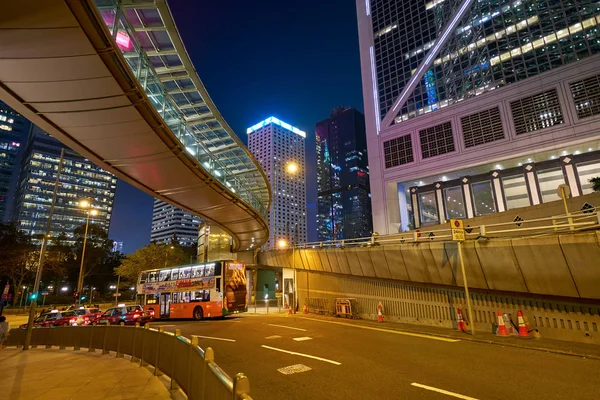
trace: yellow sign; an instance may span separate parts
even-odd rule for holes
[[[452,234],[452,240],[455,241],[465,241],[465,237],[464,224],[462,220],[455,219],[451,219],[450,222],[450,226]]]

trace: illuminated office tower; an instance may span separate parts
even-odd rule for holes
[[[600,59],[600,5],[592,0],[551,1],[516,0],[479,1],[467,0],[356,0],[357,7],[374,229],[381,234],[443,223],[452,218],[469,218],[559,200],[556,189],[559,184],[568,184],[574,197],[592,192],[591,177],[600,176],[600,77],[598,70]]]
[[[45,234],[61,151],[65,147],[65,152],[55,206],[50,235],[55,238],[62,233],[66,234],[68,243],[73,243],[73,230],[86,223],[86,211],[78,206],[79,201],[87,199],[98,214],[90,218],[90,224],[99,225],[108,232],[116,188],[116,177],[68,149],[63,144],[34,125],[31,130],[24,151],[12,215],[18,229],[38,238]]]
[[[151,236],[151,241],[168,244],[175,238],[182,246],[196,246],[198,238],[198,229],[201,219],[174,206],[161,200],[155,199],[154,201]]]
[[[248,148],[258,161],[265,172],[270,183],[272,192],[272,200],[269,212],[270,237],[264,248],[272,248],[276,245],[285,245],[306,242],[306,198],[305,175],[305,141],[306,133],[274,117],[271,117],[247,129],[248,136]]]
[[[4,221],[8,218],[16,184],[18,177],[20,152],[21,144],[26,141],[29,130],[31,125],[28,120],[23,117],[4,103],[0,101],[0,206],[0,216]]]

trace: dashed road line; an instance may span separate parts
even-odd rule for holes
[[[223,338],[214,337],[195,335],[191,335],[194,337],[205,339],[217,340],[231,342],[236,342],[236,340]]]
[[[412,382],[411,385],[412,386],[418,387],[423,389],[440,393],[449,396],[465,400],[478,400],[478,399],[471,397],[452,392],[442,389],[437,388],[430,386],[424,385],[417,383]]]
[[[460,339],[453,339],[422,334],[414,333],[382,328],[378,328],[369,326],[365,326],[348,323],[333,321],[329,321],[317,319],[301,317],[295,317],[298,318],[318,322],[347,326],[361,329],[370,330],[389,333],[401,335],[417,337],[440,341],[453,343],[454,342],[460,342]]]
[[[285,328],[295,330],[302,331],[306,331],[308,330],[304,329],[293,327],[281,325],[273,324],[268,324],[266,325],[277,327]]]
[[[325,362],[336,365],[341,365],[341,363],[339,362],[323,358],[302,353],[290,351],[273,347],[264,345],[261,345],[261,347],[268,349],[285,353],[313,359]]]
[[[297,338],[293,338],[294,341],[303,341],[312,340],[312,338],[310,337],[299,337]]]
[[[278,339],[282,337],[278,335],[273,335],[271,336],[265,337],[265,339]]]

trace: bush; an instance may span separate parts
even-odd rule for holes
[[[600,192],[600,177],[594,177],[589,180],[589,184],[590,182],[593,186],[592,188],[594,192]]]

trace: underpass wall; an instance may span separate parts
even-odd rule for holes
[[[519,238],[497,238],[482,240],[470,240],[464,243],[463,252],[468,283],[470,287],[477,289],[596,300],[600,300],[600,233],[595,231],[581,233]],[[364,278],[390,279],[415,283],[454,286],[463,286],[463,280],[458,261],[457,244],[453,242],[419,242],[393,245],[324,249],[303,249],[259,253],[259,264],[346,275]]]
[[[385,321],[457,328],[456,309],[463,309],[463,317],[467,317],[464,291],[457,288],[437,287],[373,278],[362,278],[353,276],[301,270],[297,271],[299,304],[301,309],[304,303],[325,305],[328,314],[334,314],[336,298],[355,298],[356,310],[360,318],[376,320],[377,302],[382,301]],[[470,292],[473,308],[473,316],[477,330],[492,332],[495,327],[497,309],[507,314],[516,323],[517,310],[522,310],[529,329],[535,329],[540,337],[589,343],[600,344],[600,308],[597,302],[565,301],[554,299],[514,294],[489,293],[475,289]]]

